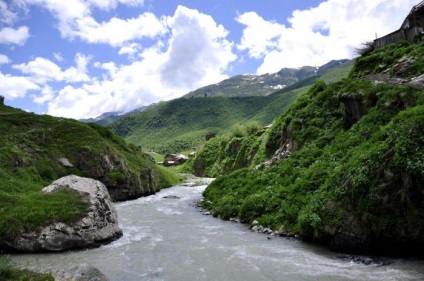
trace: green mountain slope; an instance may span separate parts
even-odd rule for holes
[[[214,181],[205,191],[205,205],[215,215],[224,218],[239,217],[243,222],[251,223],[255,220],[265,227],[270,227],[284,233],[300,234],[305,240],[323,243],[337,250],[351,253],[411,255],[423,256],[421,249],[424,245],[424,97],[422,84],[424,43],[416,44],[400,42],[357,59],[354,70],[349,78],[333,84],[318,82],[295,102],[287,112],[278,117],[269,131],[258,137],[253,135],[228,140],[218,139],[208,142],[191,163],[194,169],[201,173],[226,173],[237,170]],[[272,160],[254,169],[253,166],[272,156]]]
[[[320,67],[305,66],[300,68],[284,68],[277,72],[271,74],[255,75],[251,74],[243,75],[238,75],[225,80],[213,85],[209,85],[188,93],[185,97],[224,96],[228,97],[255,96],[265,96],[274,93],[275,91],[303,80],[312,77],[317,77],[331,69],[349,61],[347,60],[338,60],[336,61],[332,61]]]
[[[305,82],[300,82],[290,90],[283,90],[267,96],[234,97],[214,96],[186,98],[182,98],[166,102],[162,102],[154,107],[142,112],[123,116],[122,118],[108,125],[110,129],[130,142],[139,145],[146,149],[155,151],[163,154],[176,152],[188,149],[204,142],[204,136],[209,133],[215,133],[222,134],[226,132],[234,125],[238,123],[247,123],[251,121],[256,121],[263,125],[270,123],[276,116],[287,109],[290,104],[294,102],[298,95],[306,91],[316,79],[332,79],[331,71],[338,77],[344,75],[346,76],[353,64],[348,63],[329,70],[321,75],[317,75]]]
[[[40,192],[43,187],[48,185],[54,180],[66,175],[73,174],[98,179],[105,184],[114,200],[123,200],[134,198],[153,193],[161,188],[170,186],[175,179],[169,174],[160,170],[135,146],[126,144],[123,140],[106,129],[95,124],[85,124],[73,120],[32,114],[6,106],[0,104],[0,218],[0,241],[8,235],[12,235],[23,228],[33,229],[51,220],[72,221],[84,214],[86,207],[78,195],[64,192],[56,194],[44,194]]]

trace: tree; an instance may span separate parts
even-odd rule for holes
[[[4,101],[5,97],[1,95],[0,96],[0,105],[3,105],[4,103]]]

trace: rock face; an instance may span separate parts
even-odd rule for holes
[[[69,269],[60,270],[52,273],[55,281],[109,281],[109,279],[98,269],[87,264],[81,264],[76,266]]]
[[[7,242],[8,246],[16,250],[29,252],[40,251],[62,251],[71,249],[95,247],[114,240],[122,236],[122,232],[118,225],[117,214],[110,197],[106,188],[101,182],[91,179],[70,175],[55,181],[50,185],[44,188],[43,192],[51,193],[61,189],[72,189],[77,191],[84,195],[89,204],[89,208],[86,216],[75,223],[70,225],[60,222],[55,222],[33,232],[23,232],[11,241]]]
[[[73,159],[69,158],[74,167],[86,173],[87,177],[98,180],[106,186],[113,201],[126,201],[153,194],[161,189],[160,184],[161,173],[156,169],[150,166],[141,166],[138,171],[131,171],[125,158],[118,154],[113,152],[107,154],[99,155],[84,151],[78,151],[73,157]],[[146,161],[151,161],[147,157]]]

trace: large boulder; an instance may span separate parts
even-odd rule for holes
[[[51,193],[63,189],[72,189],[77,191],[83,195],[89,204],[89,207],[86,216],[74,223],[69,225],[62,222],[54,222],[35,231],[27,232],[23,231],[12,240],[7,243],[9,247],[21,251],[33,252],[36,251],[62,251],[72,249],[96,247],[114,240],[122,236],[122,232],[118,225],[117,215],[113,204],[106,188],[102,183],[96,180],[70,175],[57,180],[47,187],[43,188],[43,192]]]

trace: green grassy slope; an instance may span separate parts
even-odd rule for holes
[[[233,138],[226,136],[221,137],[205,143],[204,147],[198,151],[195,158],[190,160],[185,166],[185,170],[200,176],[216,177],[244,167],[254,166],[266,160],[265,152],[265,143],[269,134],[265,133],[259,137],[253,137],[258,132],[254,131],[250,136],[244,137],[237,136]],[[306,94],[315,81],[324,81],[328,83],[334,82],[346,77],[353,67],[353,62],[351,61],[342,65],[336,67],[312,79],[307,79],[293,85],[294,89],[279,91],[268,97],[269,101],[265,106],[258,110],[250,120],[267,120],[266,116],[277,116],[286,110],[299,95]]]
[[[80,196],[71,192],[61,192],[53,194],[45,194],[40,192],[43,187],[49,184],[54,180],[66,175],[72,174],[99,179],[110,189],[119,188],[122,184],[144,188],[146,194],[153,193],[152,186],[159,188],[171,185],[174,179],[171,175],[162,173],[136,146],[126,144],[123,140],[106,129],[94,124],[85,124],[73,120],[32,114],[6,106],[0,105],[0,229],[0,246],[2,240],[22,229],[31,230],[49,221],[56,220],[67,222],[74,220],[85,214],[86,204],[82,202]],[[74,166],[66,167],[58,163],[60,158],[66,158]],[[149,171],[151,178],[146,177],[145,171]]]
[[[263,125],[267,125],[277,116],[286,110],[300,94],[305,93],[315,80],[320,79],[330,80],[341,75],[347,76],[353,64],[347,64],[331,69],[323,74],[305,82],[300,82],[294,85],[290,91],[285,90],[263,97],[256,96],[248,97],[225,97],[221,96],[207,97],[181,98],[167,102],[163,102],[148,110],[135,114],[125,116],[107,127],[130,142],[141,146],[145,149],[155,151],[162,154],[171,153],[189,149],[204,142],[204,136],[209,132],[224,134],[235,124],[240,123],[244,124],[250,121],[256,121]]]
[[[338,250],[355,253],[371,253],[423,255],[418,249],[424,245],[424,194],[424,94],[422,90],[406,85],[375,83],[363,78],[370,74],[389,73],[393,76],[399,75],[399,71],[386,71],[386,69],[399,69],[403,64],[401,77],[414,77],[424,73],[423,61],[424,43],[412,44],[402,42],[378,50],[357,60],[354,70],[349,78],[333,84],[317,83],[294,103],[287,112],[278,117],[258,153],[270,158],[276,150],[288,144],[293,148],[289,157],[268,169],[242,169],[218,178],[205,190],[205,204],[214,214],[226,219],[238,216],[243,222],[252,223],[255,219],[264,226],[302,235],[304,239],[325,243]],[[405,57],[415,58],[407,65],[402,63]],[[212,155],[219,153],[217,149],[207,152]]]

